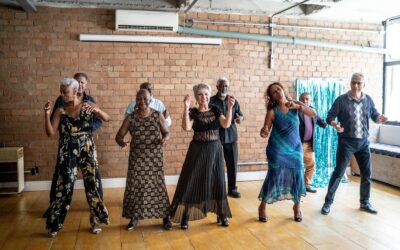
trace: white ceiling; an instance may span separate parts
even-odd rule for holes
[[[400,15],[400,0],[310,0],[302,7],[312,8],[311,4],[323,9],[306,15],[300,7],[296,7],[278,15],[278,17],[285,17],[335,21],[365,23],[380,23],[388,18]],[[79,1],[75,0],[0,0],[0,5],[17,6],[24,2],[36,6],[44,6],[68,8],[97,8],[120,9],[153,10],[168,11],[175,11],[184,10],[196,0],[83,0]],[[303,1],[301,0],[198,0],[189,11],[194,12],[203,12],[252,15],[259,15],[270,16],[277,12]]]

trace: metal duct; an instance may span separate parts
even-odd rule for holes
[[[273,36],[253,34],[233,32],[219,31],[201,29],[182,27],[184,26],[178,26],[178,33],[188,34],[209,36],[216,37],[231,38],[252,40],[268,42],[272,42],[292,44],[299,45],[305,45],[337,49],[353,51],[369,53],[384,54],[388,53],[387,49],[362,46],[358,46],[326,42],[315,40],[304,39],[292,37],[287,37]]]

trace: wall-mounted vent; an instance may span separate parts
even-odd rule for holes
[[[155,32],[155,31],[164,32],[176,32],[178,28],[178,13],[168,12],[141,11],[123,10],[116,10],[116,30],[148,31]]]

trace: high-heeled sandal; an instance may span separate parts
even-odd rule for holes
[[[258,220],[261,222],[266,223],[268,220],[268,218],[265,213],[265,209],[261,209],[261,207],[260,205],[258,209],[259,215]]]
[[[218,217],[217,215],[217,223],[222,225],[223,227],[227,227],[229,226],[229,222],[226,216],[219,215]]]
[[[189,217],[189,215],[184,215],[182,216],[181,225],[181,229],[183,230],[187,230],[189,227],[188,223]]]
[[[294,208],[297,206],[295,205],[293,206],[294,216],[294,220],[297,222],[301,222],[302,220],[302,214],[300,209],[298,208],[299,209]]]

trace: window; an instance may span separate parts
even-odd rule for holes
[[[400,113],[399,111],[400,103],[400,39],[400,16],[390,19],[385,22],[385,46],[390,54],[385,55],[384,70],[384,87],[383,91],[384,95],[384,102],[383,106],[385,115],[392,121],[400,122]]]

